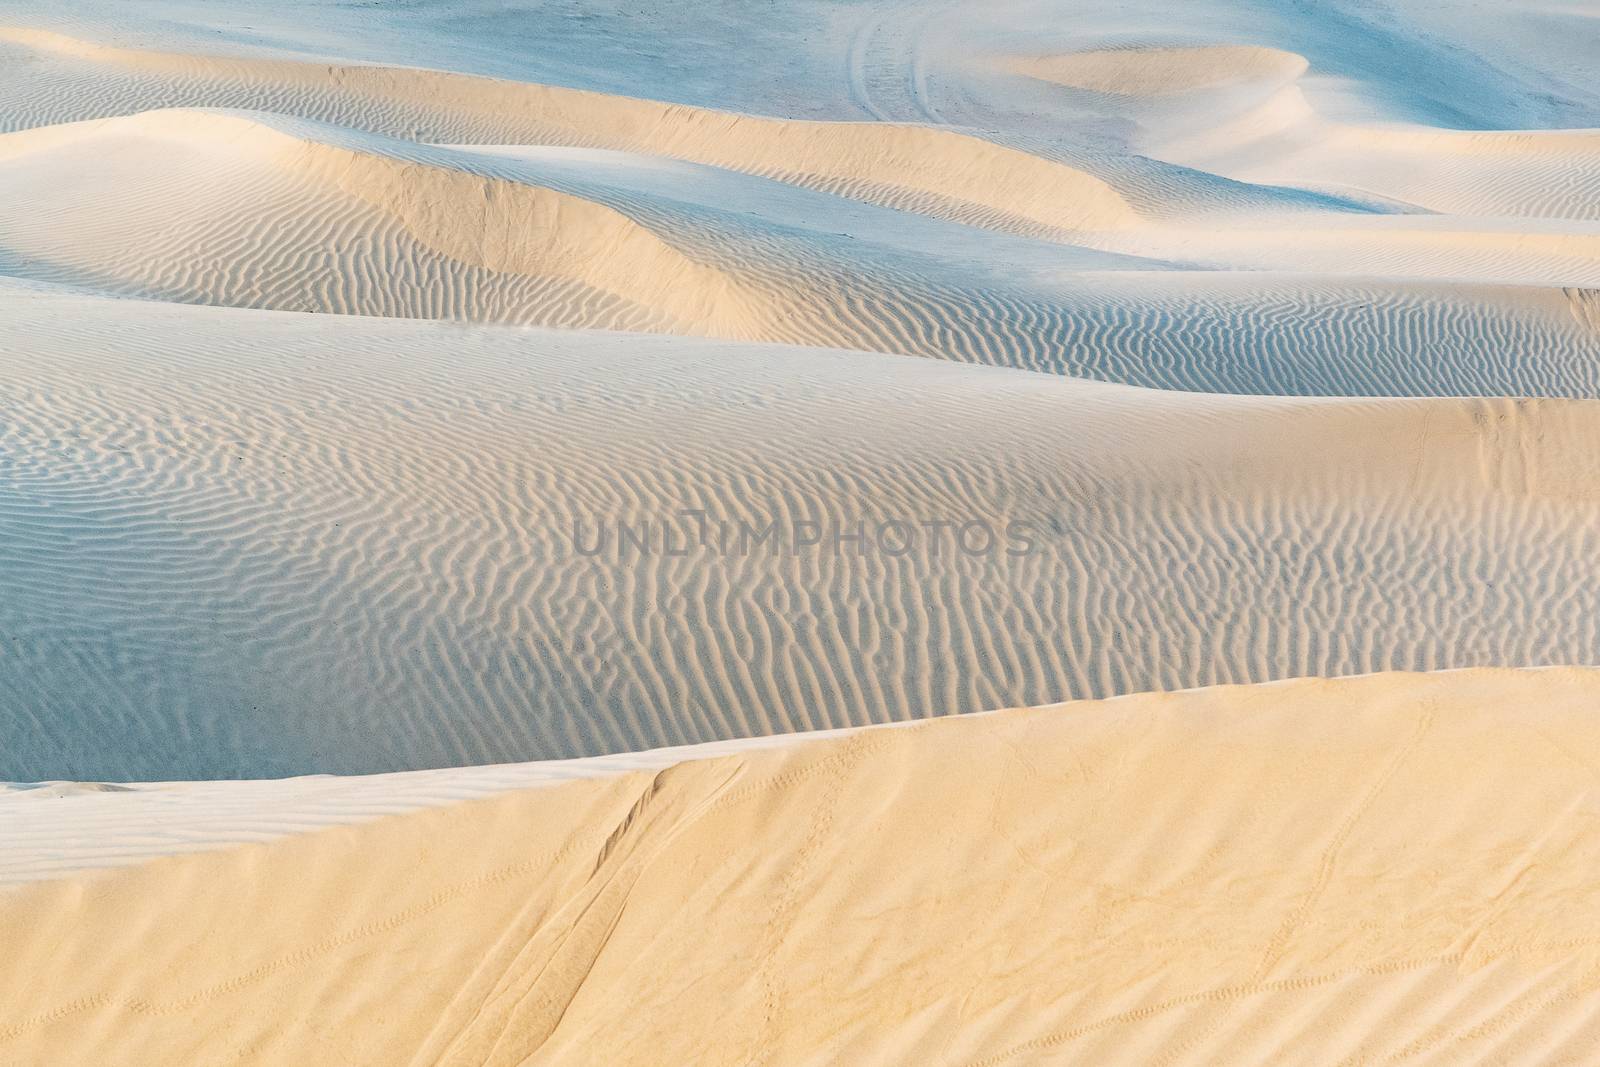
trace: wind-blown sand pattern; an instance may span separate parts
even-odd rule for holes
[[[806,0],[724,5],[567,0],[10,0],[0,24],[0,1063],[1280,1064],[1583,1062],[1596,1024],[1587,795],[1600,616],[1600,14],[1592,0],[1485,8],[1465,1]]]
[[[1589,577],[1600,546],[1600,499],[1588,479],[1600,442],[1600,405],[1586,401],[1265,399],[1150,391],[903,357],[645,338],[183,308],[44,294],[16,297],[4,343],[31,358],[9,372],[4,450],[14,491],[0,512],[10,593],[0,608],[11,641],[0,706],[9,738],[0,778],[136,780],[359,772],[586,755],[1152,689],[1394,669],[1587,662],[1600,655],[1600,594]],[[995,540],[947,528],[876,540],[880,524],[986,522]],[[802,548],[790,530],[817,521],[821,544]],[[1030,551],[1003,537],[1007,523],[1028,523]],[[741,539],[776,522],[782,530],[765,546]],[[623,523],[649,543],[624,542]]]

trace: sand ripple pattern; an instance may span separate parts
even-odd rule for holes
[[[0,779],[139,780],[369,771],[584,755],[1130,691],[1311,674],[1586,660],[1600,653],[1600,602],[1589,576],[1600,549],[1600,505],[1585,478],[1600,418],[1588,402],[1270,400],[1146,392],[992,369],[857,353],[710,345],[689,339],[553,333],[12,294],[5,348],[28,355],[8,369],[3,437],[0,705],[8,738]],[[948,530],[909,551],[700,544],[670,555],[662,538],[696,536],[689,509],[754,529],[812,521],[837,534],[886,522],[1029,524],[1034,551],[963,553]],[[618,524],[652,530],[650,550],[623,549]],[[606,553],[584,556],[589,548],[602,525],[614,531]]]
[[[1587,131],[1456,132],[1329,123],[1305,97],[1306,57],[1256,45],[1106,49],[994,60],[987,80],[958,88],[937,63],[944,17],[927,5],[864,25],[850,59],[873,122],[800,122],[439,71],[144,51],[18,26],[0,29],[7,84],[0,122],[17,132],[0,140],[0,270],[15,277],[164,300],[286,310],[674,333],[930,356],[1164,388],[1266,394],[1595,396],[1596,340],[1564,314],[1559,289],[1600,289],[1600,229],[1589,211],[1600,175],[1600,141]],[[1015,129],[988,94],[1041,92],[1058,92],[1063,128]],[[1102,108],[1091,128],[1128,126],[1127,142],[1070,136],[1069,116]],[[86,197],[79,178],[91,164],[116,170],[113,190]]]
[[[1595,395],[1600,339],[1572,317],[1562,290],[1460,281],[1383,281],[1331,273],[1249,273],[1179,270],[1114,252],[998,232],[906,212],[738,172],[683,162],[670,168],[630,154],[437,148],[257,113],[178,111],[21,133],[0,141],[13,163],[0,172],[15,209],[0,221],[0,270],[20,278],[161,300],[322,313],[482,321],[683,334],[917,355],[1171,389],[1284,395]],[[87,199],[72,176],[110,158],[124,178],[111,192]],[[1600,267],[1560,274],[1579,288],[1600,284]],[[1445,236],[1421,233],[1412,253],[1427,258]],[[1382,255],[1391,267],[1408,261],[1394,234]],[[1575,252],[1524,254],[1522,270]],[[1339,231],[1334,244],[1362,246],[1363,234]],[[1181,257],[1170,234],[1146,239]]]
[[[838,5],[817,56],[837,90],[799,117],[667,102],[653,83],[632,96],[320,54],[328,41],[152,48],[143,37],[17,14],[0,39],[0,779],[150,779],[392,770],[589,755],[1160,688],[1370,670],[1594,661],[1600,616],[1593,471],[1600,397],[1600,113],[1581,90],[1507,72],[1467,115],[1381,77],[1429,58],[1440,85],[1465,82],[1470,63],[1372,28],[1377,67],[1335,70],[1297,7],[1266,20],[1241,7],[1213,27],[1138,0],[1115,35],[1073,5],[929,3]],[[727,525],[844,532],[909,521],[922,542],[906,553],[836,547],[665,550],[693,511]],[[962,553],[944,523],[1030,530],[1032,551]],[[610,530],[611,554],[579,553],[577,526]],[[650,530],[651,549],[618,554],[620,525]],[[1576,128],[1495,128],[1545,114]]]

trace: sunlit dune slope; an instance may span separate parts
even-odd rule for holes
[[[600,779],[552,785],[232,850],[158,860],[131,870],[0,893],[2,1055],[16,1062],[203,1062],[405,1064],[619,1063],[1255,1064],[1368,1062],[1391,1057],[1562,1063],[1594,1044],[1600,961],[1588,923],[1596,902],[1591,752],[1600,741],[1594,673],[1564,670],[1379,676],[1131,697],[885,728]]]

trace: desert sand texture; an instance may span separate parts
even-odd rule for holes
[[[0,1065],[431,1064],[1587,1064],[1598,1039],[1594,796],[1600,620],[1600,5],[1562,0],[1490,8],[1464,0],[782,0],[773,4],[528,0],[9,0],[0,11]]]

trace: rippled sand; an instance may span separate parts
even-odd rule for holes
[[[1585,671],[1600,658],[1600,13],[1586,0],[1490,12],[1462,0],[1277,4],[1159,0],[786,0],[779,4],[13,0],[0,15],[0,783],[0,1004],[0,1063],[1149,1063],[1582,1062],[1597,981],[1586,946]],[[881,725],[1030,706],[909,731]]]

